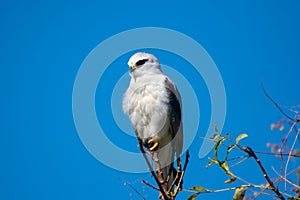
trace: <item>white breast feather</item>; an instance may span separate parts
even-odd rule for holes
[[[129,115],[130,120],[136,132],[141,139],[148,138],[158,139],[160,138],[169,131],[169,120],[168,109],[167,104],[169,100],[168,98],[168,94],[165,87],[165,75],[158,75],[147,80],[143,80],[131,81],[130,85],[128,89],[125,94],[123,102],[123,109],[125,113]]]

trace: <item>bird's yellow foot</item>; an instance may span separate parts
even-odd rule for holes
[[[150,151],[154,151],[158,149],[159,143],[153,140],[154,139],[149,139],[148,142],[148,146]]]

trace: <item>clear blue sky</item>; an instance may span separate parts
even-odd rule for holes
[[[108,1],[104,3],[100,1],[51,1],[47,2],[35,1],[1,1],[0,23],[1,27],[0,38],[0,90],[1,94],[0,115],[0,199],[14,200],[63,199],[81,200],[106,199],[112,197],[116,199],[139,199],[137,195],[119,180],[121,178],[131,183],[144,195],[152,200],[158,194],[139,183],[140,178],[151,180],[149,173],[135,174],[121,172],[106,166],[97,160],[86,150],[77,133],[72,116],[72,93],[75,77],[84,59],[99,43],[112,36],[125,30],[142,27],[162,27],[179,31],[191,37],[204,47],[218,67],[224,82],[227,98],[227,112],[224,130],[235,136],[245,131],[250,136],[244,142],[257,150],[266,151],[265,143],[279,141],[279,137],[268,129],[271,123],[283,117],[266,98],[260,87],[260,81],[264,80],[265,86],[273,97],[283,106],[298,105],[300,98],[299,87],[300,23],[300,3],[296,1],[233,1],[229,2],[219,1],[137,1]],[[216,167],[205,169],[207,158],[200,160],[197,153],[203,140],[196,138],[190,148],[192,156],[184,184],[185,189],[197,185],[212,189],[223,187],[222,183],[227,177]],[[137,146],[133,137],[124,137],[124,133],[118,130],[114,121],[105,123],[106,130],[113,130],[112,140],[122,146],[131,145],[131,150]],[[208,94],[202,80],[199,80],[203,104],[201,116],[206,127],[208,117],[204,112],[210,106]],[[249,171],[257,165],[250,163],[240,170],[245,176],[257,183],[263,182],[262,176],[255,178],[256,170]],[[120,57],[119,62],[124,65],[111,65],[118,77],[126,72],[130,53]],[[102,110],[101,106],[96,105],[99,119],[109,119],[112,111],[107,107]],[[223,193],[216,195],[204,195],[205,199],[230,199],[233,193]],[[152,50],[164,63],[168,63],[169,56],[166,52]],[[103,85],[97,89],[110,93],[112,87]],[[113,73],[108,70],[106,80],[116,81]],[[187,80],[194,79],[182,67],[182,72]],[[181,194],[178,199],[185,199],[188,194]],[[102,99],[97,92],[96,101]],[[267,157],[266,166],[271,167]],[[123,138],[121,143],[115,138]],[[170,66],[177,64],[171,61]]]

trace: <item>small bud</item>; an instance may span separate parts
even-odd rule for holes
[[[272,131],[276,129],[276,124],[271,124],[270,128]]]
[[[280,123],[279,130],[282,131],[285,129],[283,125],[281,124]]]

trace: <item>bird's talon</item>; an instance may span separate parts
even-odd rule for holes
[[[155,140],[151,139],[148,141],[149,150],[152,151],[153,151],[157,150],[159,143],[154,141]]]

